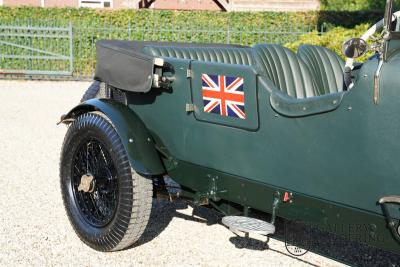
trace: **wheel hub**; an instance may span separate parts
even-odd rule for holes
[[[86,193],[93,193],[95,189],[95,180],[93,175],[89,174],[85,174],[81,176],[80,183],[78,187],[78,191],[82,191]]]
[[[102,143],[96,139],[91,138],[83,141],[76,151],[73,160],[72,170],[73,174],[71,181],[77,206],[86,221],[95,227],[103,227],[111,222],[117,209],[118,201],[118,175],[113,161],[108,151]]]

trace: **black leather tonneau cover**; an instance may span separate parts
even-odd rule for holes
[[[124,90],[134,92],[149,92],[152,86],[152,77],[154,70],[154,57],[142,53],[142,47],[154,45],[161,46],[197,47],[245,47],[243,46],[235,45],[213,44],[180,43],[164,42],[129,41],[113,40],[101,40],[96,43],[97,51],[97,57],[95,79],[102,81],[114,87]]]
[[[97,52],[97,57],[95,79],[102,81],[114,87],[133,92],[147,92],[151,89],[153,68],[153,57],[144,54],[140,52],[142,46],[139,42],[135,42],[112,40],[105,40],[96,42]]]

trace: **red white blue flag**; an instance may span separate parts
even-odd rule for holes
[[[204,112],[218,114],[222,116],[244,119],[246,118],[245,109],[245,99],[243,87],[244,81],[243,77],[236,77],[220,75],[202,74],[202,90],[204,106]]]

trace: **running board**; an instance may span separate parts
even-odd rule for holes
[[[272,224],[258,219],[241,216],[227,216],[222,218],[222,223],[230,229],[233,233],[242,232],[248,234],[252,233],[253,234],[258,234],[268,236],[266,235],[274,234],[275,232],[275,226]]]
[[[242,216],[226,216],[222,218],[222,223],[226,226],[233,232],[236,234],[239,232],[245,233],[247,237],[250,233],[263,235],[267,236],[275,233],[275,227],[276,211],[278,207],[280,200],[280,195],[278,192],[275,196],[272,206],[272,218],[270,223],[265,221],[253,218]],[[246,208],[245,216],[248,213]]]

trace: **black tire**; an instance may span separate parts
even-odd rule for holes
[[[62,149],[60,163],[60,170],[61,190],[64,204],[69,220],[80,239],[89,246],[98,251],[115,251],[124,249],[134,244],[142,235],[148,222],[151,210],[153,189],[152,180],[142,176],[135,172],[130,165],[127,154],[113,125],[104,114],[96,112],[81,115],[71,124],[65,137]],[[89,188],[81,187],[84,174],[90,174],[93,179]]]
[[[86,91],[82,97],[80,103],[84,102],[90,99],[97,98],[106,98],[106,87],[105,83],[98,81],[94,81],[91,85]]]

